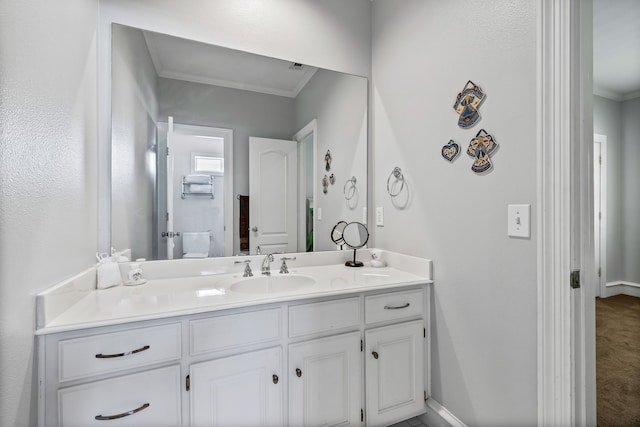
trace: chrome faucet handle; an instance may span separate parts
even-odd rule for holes
[[[282,262],[280,270],[280,274],[288,274],[289,272],[286,262],[286,261],[291,260],[296,260],[296,257],[281,257]]]
[[[252,277],[253,275],[252,271],[250,267],[251,260],[246,260],[242,261],[234,261],[234,264],[245,264],[245,268],[243,273],[243,277]]]

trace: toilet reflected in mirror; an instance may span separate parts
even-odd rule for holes
[[[206,258],[209,256],[210,244],[210,231],[202,231],[198,232],[185,232],[182,234],[183,238],[183,259]]]

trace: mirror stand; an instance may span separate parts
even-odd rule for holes
[[[356,254],[357,248],[353,248],[353,260],[352,260],[345,262],[345,266],[352,267],[363,267],[364,265],[364,263],[356,260]]]

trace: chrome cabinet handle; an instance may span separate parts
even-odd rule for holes
[[[375,360],[376,358],[376,361],[379,357],[379,354],[375,351],[373,351],[372,354]]]
[[[115,354],[107,354],[107,355],[100,353],[101,354],[96,354],[95,357],[100,359],[113,358],[122,357],[135,354],[150,349],[150,345],[145,345],[145,346],[135,350],[127,352]]]
[[[145,409],[149,407],[151,405],[148,403],[146,403],[141,406],[135,409],[122,413],[114,415],[110,415],[106,416],[100,415],[95,416],[96,421],[97,420],[112,420],[126,417],[132,415]]]
[[[408,302],[403,305],[399,306],[391,306],[385,305],[384,308],[386,310],[402,309],[407,308],[411,305]]]
[[[298,368],[296,368],[296,375],[297,377],[301,377],[302,375],[302,371]]]

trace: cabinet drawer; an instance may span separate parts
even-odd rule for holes
[[[316,303],[298,305],[289,307],[289,336],[294,337],[352,327],[356,327],[360,325],[361,317],[361,311],[360,298],[352,298]]]
[[[365,319],[366,323],[374,323],[425,315],[424,291],[420,289],[409,291],[389,293],[365,297]]]
[[[59,425],[63,427],[118,426],[179,426],[181,422],[180,369],[178,365],[168,367],[67,388],[58,391],[58,407]]]
[[[181,324],[175,323],[161,326],[142,328],[120,332],[96,335],[60,341],[58,345],[59,368],[58,373],[60,382],[101,374],[111,373],[131,368],[178,359],[181,357]]]
[[[196,355],[209,352],[217,351],[277,340],[281,338],[282,324],[282,310],[277,308],[209,318],[190,321],[190,355]]]

